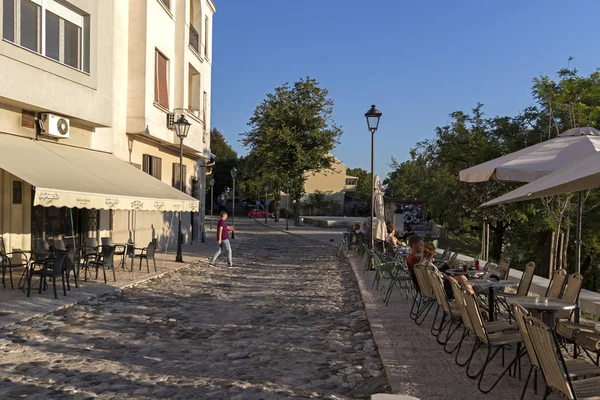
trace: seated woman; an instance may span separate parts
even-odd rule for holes
[[[473,294],[475,293],[472,286],[468,282],[467,278],[463,275],[461,275],[454,277],[447,274],[446,271],[451,267],[446,263],[442,264],[439,268],[434,264],[436,253],[436,248],[432,242],[429,242],[423,246],[423,254],[422,263],[442,273],[445,280],[444,285],[446,293],[449,299],[453,298],[450,282],[458,282],[462,288],[468,292]]]
[[[388,235],[386,238],[386,242],[391,244],[394,250],[399,249],[397,248],[401,246],[401,242],[396,238],[395,234],[395,230],[393,225],[388,225],[387,227],[387,231]]]

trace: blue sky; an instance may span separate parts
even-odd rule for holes
[[[212,126],[220,129],[239,154],[246,152],[238,141],[255,107],[277,86],[309,76],[318,80],[334,101],[334,119],[344,130],[340,145],[332,152],[350,167],[370,168],[370,139],[363,114],[375,103],[383,114],[376,138],[376,159],[375,172],[383,177],[387,175],[392,156],[401,161],[409,158],[409,150],[418,141],[433,137],[435,128],[448,122],[448,114],[455,110],[469,110],[482,101],[486,115],[514,115],[533,102],[530,93],[531,79],[541,74],[553,76],[558,69],[567,66],[568,56],[574,56],[573,64],[585,75],[600,67],[600,35],[596,34],[600,3],[596,0],[561,1],[557,0],[511,0],[493,1],[471,0],[431,0],[427,1],[383,0],[368,2],[353,0],[215,0],[217,8],[213,25]]]

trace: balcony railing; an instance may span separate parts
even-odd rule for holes
[[[355,184],[345,184],[344,187],[345,191],[348,192],[355,192],[357,188],[357,185]]]
[[[198,54],[200,50],[199,46],[200,42],[199,38],[199,34],[196,30],[192,25],[190,25],[189,30],[189,44]]]

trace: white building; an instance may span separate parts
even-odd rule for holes
[[[204,199],[205,165],[211,150],[209,141],[212,46],[212,19],[215,8],[211,0],[0,0],[0,194],[0,233],[7,248],[29,249],[34,238],[50,239],[62,235],[80,245],[86,237],[112,236],[115,242],[124,242],[135,234],[136,244],[145,245],[155,237],[161,248],[175,245],[177,224],[176,211],[183,210],[185,243],[199,240],[204,207],[171,187],[179,185],[179,142],[171,122],[183,114],[192,125],[184,144],[184,192],[197,199]]]

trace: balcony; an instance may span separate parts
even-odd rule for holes
[[[200,54],[200,39],[199,34],[195,28],[191,25],[189,27],[189,44],[196,52],[196,53]]]
[[[345,184],[344,187],[345,192],[356,192],[357,188],[357,184]]]

